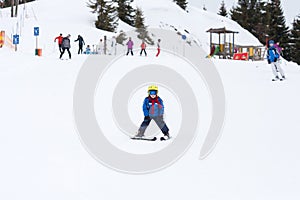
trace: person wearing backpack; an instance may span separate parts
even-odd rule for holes
[[[274,45],[274,41],[272,40],[270,40],[269,43],[269,47],[267,51],[267,56],[268,64],[271,64],[273,75],[274,73],[275,78],[272,79],[272,81],[276,81],[278,80],[282,81],[286,78],[284,73],[280,65],[279,59],[280,57],[280,55],[278,51],[275,47]]]
[[[70,39],[71,35],[69,33],[68,36],[63,38],[62,43],[62,51],[60,55],[60,58],[61,60],[64,53],[66,49],[67,50],[69,55],[69,59],[71,59],[71,54],[70,50],[71,46],[70,43]]]

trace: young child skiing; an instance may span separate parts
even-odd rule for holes
[[[144,99],[143,108],[144,116],[144,120],[141,125],[136,136],[137,138],[141,138],[144,137],[144,133],[149,124],[150,124],[151,120],[154,120],[164,135],[164,136],[159,139],[164,140],[166,140],[170,138],[169,134],[169,130],[163,118],[164,112],[164,106],[163,101],[158,95],[158,88],[156,85],[152,85],[148,87],[148,95],[149,96]]]
[[[156,57],[158,57],[160,53],[160,45],[161,39],[158,39],[157,46],[157,52]]]
[[[267,59],[269,64],[271,64],[272,70],[273,73],[275,77],[272,81],[275,81],[280,80],[281,81],[285,79],[286,78],[284,73],[280,65],[279,59],[280,57],[280,55],[278,51],[274,46],[274,42],[275,41],[271,40],[269,42],[269,47],[267,51]],[[278,76],[280,75],[281,77]]]
[[[127,49],[127,54],[125,55],[128,55],[130,51],[132,56],[133,56],[133,46],[134,44],[130,36],[129,39],[127,43],[126,42],[127,47],[128,51]]]
[[[87,45],[86,49],[84,53],[85,54],[89,54],[87,55],[91,54],[91,50],[90,45]]]
[[[140,56],[142,56],[143,51],[146,57],[147,56],[146,49],[146,43],[143,41],[142,40],[141,49]]]

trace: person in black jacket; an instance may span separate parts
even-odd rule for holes
[[[60,55],[60,59],[61,59],[65,51],[66,50],[67,50],[69,55],[69,59],[71,59],[71,53],[69,49],[71,48],[70,42],[70,38],[71,36],[69,33],[68,36],[63,38],[62,43],[62,51]]]
[[[78,54],[82,54],[83,52],[83,45],[85,45],[85,43],[83,37],[80,35],[78,35],[78,38],[73,42],[77,42],[78,40],[79,44],[79,47]]]

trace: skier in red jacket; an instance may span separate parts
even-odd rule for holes
[[[57,39],[58,40],[58,44],[60,53],[62,53],[62,45],[63,37],[61,33],[60,35],[55,38],[54,41],[55,43]]]
[[[146,49],[146,43],[143,41],[142,40],[141,49],[140,56],[142,56],[143,51],[146,57],[147,56]]]

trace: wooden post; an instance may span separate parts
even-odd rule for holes
[[[226,58],[227,57],[226,44],[226,31],[224,31],[224,57]]]
[[[233,35],[233,43],[232,48],[233,46],[233,51],[232,51],[234,55],[235,51],[235,36],[234,38],[235,34],[234,32]]]
[[[16,5],[15,10],[15,16],[16,18],[18,14],[18,10],[19,0],[15,0],[15,7]]]
[[[14,17],[14,0],[11,0],[11,17]]]
[[[107,36],[104,36],[104,55],[106,55],[107,45]]]
[[[212,33],[210,31],[210,52],[212,48]]]
[[[36,49],[38,49],[38,36],[36,36]]]

